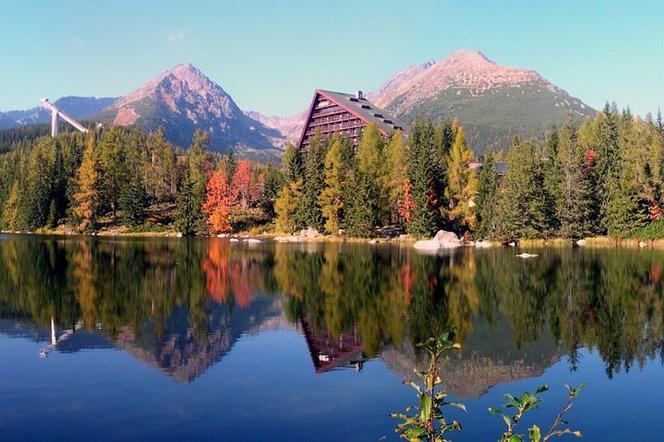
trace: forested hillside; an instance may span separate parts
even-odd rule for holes
[[[603,235],[646,238],[664,237],[664,124],[661,116],[643,119],[607,105],[603,112],[579,125],[571,117],[564,126],[550,129],[545,139],[515,137],[508,152],[487,155],[480,170],[469,167],[475,159],[463,127],[455,120],[434,125],[431,120],[416,119],[407,139],[399,132],[385,140],[374,125],[367,126],[357,149],[347,140],[335,136],[326,139],[318,135],[305,152],[289,145],[281,169],[207,151],[208,133],[196,131],[192,145],[186,151],[169,143],[160,129],[147,135],[142,130],[111,126],[85,134],[65,133],[56,138],[42,137],[38,126],[22,138],[12,131],[5,135],[7,140],[17,139],[0,158],[0,226],[4,230],[32,230],[68,226],[69,230],[87,232],[120,226],[141,230],[167,230],[192,236],[235,232],[255,227],[289,233],[310,227],[331,235],[366,237],[405,231],[416,237],[428,236],[443,228],[469,237],[502,240],[525,238],[578,238]],[[497,162],[506,161],[506,174],[498,174]]]

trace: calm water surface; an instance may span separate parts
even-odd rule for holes
[[[663,287],[664,253],[639,250],[539,250],[540,257],[526,261],[515,258],[513,249],[461,250],[439,257],[392,246],[230,243],[226,240],[127,240],[1,236],[0,243],[0,440],[300,440],[319,441],[396,439],[389,413],[414,404],[413,392],[400,381],[426,362],[414,347],[438,327],[454,326],[464,349],[442,367],[446,389],[468,406],[468,414],[452,413],[465,427],[458,441],[496,440],[502,423],[485,409],[502,404],[504,392],[518,393],[545,383],[551,386],[542,408],[531,416],[537,422],[548,424],[565,398],[564,384],[588,383],[569,419],[584,432],[586,440],[662,440],[664,432]]]

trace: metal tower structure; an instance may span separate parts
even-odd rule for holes
[[[42,106],[51,111],[51,136],[54,137],[58,135],[58,118],[61,118],[83,133],[87,133],[88,129],[86,128],[73,118],[66,113],[61,110],[49,101],[48,98],[44,98],[40,100]]]

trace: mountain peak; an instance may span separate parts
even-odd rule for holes
[[[472,96],[477,96],[506,87],[519,87],[523,85],[536,83],[556,93],[562,92],[545,80],[536,71],[499,65],[490,60],[481,51],[469,49],[452,51],[447,57],[436,62],[412,66],[404,69],[385,82],[374,96],[376,105],[385,108],[399,97],[399,107],[408,108],[421,101],[429,99],[446,90],[459,90],[466,91]]]
[[[444,59],[441,61],[458,61],[476,63],[486,63],[495,64],[490,60],[481,52],[477,50],[473,49],[460,49],[452,52]]]
[[[267,128],[242,112],[229,94],[189,62],[175,66],[161,73],[139,88],[119,99],[96,116],[99,120],[125,126],[138,124],[151,130],[164,126],[167,139],[181,146],[186,146],[190,144],[195,128],[210,131],[210,145],[212,149],[224,151],[231,149],[245,149],[249,147],[255,150],[267,150],[275,148],[270,138],[279,136],[275,130]]]
[[[170,73],[176,77],[184,80],[188,79],[197,78],[207,78],[200,70],[190,63],[186,63],[182,64],[178,64],[164,73]]]

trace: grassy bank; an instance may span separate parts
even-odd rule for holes
[[[643,240],[639,238],[624,238],[602,237],[594,237],[583,239],[582,247],[597,248],[637,248],[664,249],[664,239],[655,239]],[[576,242],[568,239],[525,239],[518,242],[520,247],[557,247],[566,248],[575,246]]]

